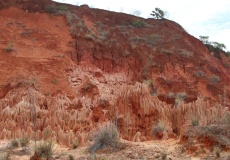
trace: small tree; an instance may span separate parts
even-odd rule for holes
[[[227,57],[230,57],[230,51],[227,51],[226,54]]]
[[[159,19],[164,19],[165,14],[164,11],[159,8],[155,8],[155,11],[151,11],[153,12],[149,15],[152,15],[154,18]]]
[[[226,48],[225,44],[217,42],[210,42],[209,40],[209,36],[199,36],[200,41],[207,46],[207,45],[210,46],[215,47],[213,48],[222,50],[226,49]]]
[[[226,48],[225,44],[216,42],[212,42],[212,44],[215,48],[222,49],[220,50],[226,49]]]
[[[209,36],[199,36],[200,41],[204,44],[210,44],[209,40]]]

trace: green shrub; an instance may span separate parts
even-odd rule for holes
[[[175,98],[175,94],[173,92],[169,92],[168,95],[169,98]]]
[[[23,137],[19,140],[20,142],[21,147],[25,147],[28,146],[29,142],[29,140],[28,136],[25,136]]]
[[[19,143],[17,139],[12,139],[10,143],[12,147],[19,147]]]
[[[73,155],[69,155],[69,160],[74,160],[74,156]]]
[[[77,148],[79,143],[78,140],[79,139],[75,139],[72,143],[72,148],[75,149]]]
[[[93,153],[98,150],[101,149],[103,149],[109,147],[113,148],[117,148],[117,146],[119,142],[118,131],[114,124],[110,123],[110,124],[104,126],[100,128],[98,132],[94,135],[93,139],[93,143],[88,149],[89,152]]]
[[[176,97],[180,100],[183,101],[187,98],[187,96],[186,92],[181,92],[177,93]]]
[[[213,151],[216,155],[217,158],[220,158],[221,151],[222,151],[220,147],[218,146],[214,146]]]
[[[198,126],[199,124],[199,118],[195,116],[195,117],[192,118],[191,122],[193,126]]]
[[[181,49],[179,53],[181,57],[186,58],[188,58],[192,56],[193,54],[194,53],[183,49]]]
[[[141,21],[135,21],[131,22],[131,25],[134,27],[142,27],[146,26],[145,22]]]
[[[151,34],[150,37],[152,41],[157,41],[161,36],[157,34]]]
[[[10,52],[14,50],[12,49],[13,47],[13,43],[11,42],[9,43],[8,43],[7,47],[5,49],[6,52]]]
[[[48,142],[46,141],[42,141],[44,142],[40,142],[36,148],[35,152],[36,154],[37,155],[42,158],[47,158],[47,159],[51,157],[53,153],[53,145],[52,141],[48,141]]]
[[[54,84],[57,84],[58,82],[58,78],[57,80],[56,78],[52,80],[53,85]]]
[[[49,13],[56,13],[57,11],[57,7],[54,5],[48,5],[45,7],[45,11]]]
[[[171,50],[163,49],[162,48],[161,53],[164,53],[168,55],[172,55],[173,53],[173,51]],[[156,38],[153,37],[155,40],[157,37]]]
[[[219,76],[213,75],[209,78],[209,80],[210,82],[215,83],[219,83],[220,81],[220,80]]]
[[[162,160],[166,160],[167,156],[167,153],[163,152],[161,154],[161,158]]]
[[[224,54],[228,57],[230,57],[230,51],[229,51]]]
[[[157,121],[159,122],[155,125],[153,127],[151,132],[154,137],[160,132],[161,132],[165,131],[167,126],[165,122],[160,120],[161,121]]]
[[[10,155],[10,153],[9,152],[3,153],[0,152],[0,160],[11,160]]]
[[[230,131],[230,127],[226,125],[220,125],[221,124],[217,123],[219,124],[209,125],[201,126],[203,125],[187,127],[185,130],[183,138],[185,138],[190,141],[197,141],[199,144],[199,142],[204,143],[204,139],[208,140],[210,143],[210,145],[216,145],[220,146],[224,148],[228,148],[229,145],[230,147],[230,134],[229,136]]]
[[[68,9],[68,7],[64,5],[62,5],[58,7],[58,10],[65,11],[69,10]]]
[[[205,75],[206,74],[202,71],[195,71],[194,74],[194,76],[199,77],[204,77]]]

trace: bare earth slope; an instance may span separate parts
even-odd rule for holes
[[[37,138],[42,140],[44,131],[50,130],[52,139],[60,144],[70,147],[73,140],[77,138],[80,146],[87,146],[92,144],[92,135],[102,124],[112,121],[118,125],[120,137],[130,141],[143,142],[152,139],[151,131],[153,124],[157,123],[160,119],[169,122],[169,128],[166,138],[178,138],[184,131],[190,115],[195,111],[199,111],[199,116],[217,115],[212,111],[208,111],[209,107],[215,107],[215,101],[223,105],[218,115],[222,115],[227,109],[229,103],[230,77],[229,67],[230,61],[223,53],[219,53],[222,58],[216,58],[214,54],[196,38],[190,35],[178,24],[172,21],[166,20],[145,19],[121,13],[109,12],[104,10],[92,9],[85,5],[80,7],[68,6],[67,10],[57,9],[54,14],[48,13],[47,6],[54,2],[38,1],[34,4],[30,0],[19,4],[18,0],[6,2],[1,0],[0,7],[0,64],[0,131],[0,139],[19,138],[27,134],[33,140],[33,120],[31,116],[31,105],[37,109]],[[215,121],[207,118],[205,124]],[[55,3],[56,7],[62,4]]]

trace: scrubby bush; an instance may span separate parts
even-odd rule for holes
[[[65,11],[69,10],[68,9],[68,7],[64,5],[62,5],[58,7],[58,10]]]
[[[184,101],[187,97],[187,96],[186,92],[181,92],[177,93],[177,94],[175,98],[175,105],[176,107],[180,104],[179,103]]]
[[[226,49],[226,48],[225,44],[217,42],[212,42],[212,44],[215,48],[222,49],[220,50]]]
[[[154,137],[158,136],[156,135],[158,134],[165,131],[167,127],[167,125],[164,121],[160,120],[159,120],[157,124],[153,126],[152,131],[151,132]]]
[[[189,58],[189,57],[193,56],[193,52],[188,51],[183,49],[181,49],[179,53],[181,57],[185,58]]]
[[[221,151],[222,151],[220,147],[218,146],[214,146],[213,151],[216,155],[217,158],[220,158]]]
[[[183,101],[187,98],[187,96],[186,92],[181,92],[177,93],[176,97],[180,100]]]
[[[118,131],[114,124],[110,123],[106,125],[101,127],[98,132],[94,135],[93,139],[93,143],[88,149],[89,152],[93,153],[100,149],[104,149],[108,147],[113,148],[117,148],[119,141]]]
[[[200,41],[207,46],[211,46],[216,49],[222,50],[226,49],[226,45],[222,43],[216,42],[210,42],[209,40],[209,36],[199,36]]]
[[[199,36],[200,41],[204,44],[210,44],[209,40],[209,36]]]
[[[166,152],[162,152],[161,154],[161,158],[162,160],[166,160],[167,156],[167,153]]]
[[[5,49],[6,52],[10,52],[14,50],[12,49],[13,47],[13,43],[11,42],[9,43],[8,43],[7,47]]]
[[[204,77],[205,75],[206,74],[202,71],[195,71],[194,74],[194,76],[199,77]]]
[[[145,22],[141,21],[135,21],[131,22],[131,25],[134,27],[142,27],[146,26]]]
[[[229,112],[225,112],[224,117],[223,115],[221,122],[222,120],[222,124],[228,126],[230,129],[230,113]]]
[[[53,145],[52,141],[42,141],[44,142],[40,142],[40,144],[36,147],[35,154],[42,158],[47,158],[47,159],[51,157],[53,153]]]
[[[214,125],[203,126],[201,125],[197,126],[193,126],[186,128],[186,130],[184,134],[182,139],[184,139],[184,138],[188,140],[189,139],[194,141],[206,143],[204,141],[204,138],[207,142],[208,141],[213,145],[218,145],[222,147],[227,148],[230,146],[230,135],[227,133],[230,133],[230,129],[229,127],[225,125],[216,124]]]
[[[215,83],[219,83],[220,81],[220,80],[219,76],[213,75],[209,78],[209,80],[210,82]]]
[[[28,146],[29,142],[29,140],[28,136],[25,136],[23,137],[19,140],[20,142],[21,147],[25,147]]]
[[[198,126],[199,124],[199,118],[196,116],[192,118],[191,123],[193,126]]]
[[[45,7],[45,11],[49,13],[56,13],[57,11],[57,7],[54,5],[48,5]]]
[[[69,157],[69,160],[74,160],[74,156],[72,155],[67,156]]]
[[[0,153],[0,160],[11,160],[10,157],[10,153],[8,152],[4,153]]]
[[[230,51],[228,51],[224,54],[228,57],[230,57]]]
[[[17,139],[12,139],[10,143],[12,147],[19,147],[19,143]]]
[[[79,139],[75,139],[72,143],[72,148],[75,149],[77,148],[79,143],[78,140]]]
[[[168,95],[169,98],[175,98],[175,94],[173,92],[169,92]]]

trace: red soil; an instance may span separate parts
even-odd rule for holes
[[[186,93],[185,103],[192,102],[199,97],[204,97],[205,100],[219,101],[219,94],[229,102],[230,74],[228,67],[229,61],[221,52],[222,61],[214,57],[210,51],[197,39],[189,34],[178,24],[172,21],[166,20],[144,19],[125,14],[92,9],[86,6],[76,7],[71,6],[65,16],[56,16],[45,13],[34,12],[45,8],[39,4],[36,9],[27,11],[28,7],[26,4],[18,8],[11,7],[0,10],[0,85],[1,110],[6,108],[5,102],[11,93],[18,92],[25,82],[33,83],[37,91],[46,97],[41,99],[48,103],[51,97],[63,100],[63,106],[67,109],[63,114],[68,121],[60,121],[60,126],[53,124],[55,131],[61,128],[65,132],[73,131],[76,137],[79,132],[89,132],[99,122],[118,119],[118,123],[121,127],[121,133],[128,139],[132,139],[136,133],[141,132],[141,140],[150,139],[149,132],[152,122],[157,120],[155,116],[158,112],[150,109],[151,113],[146,113],[146,108],[140,108],[140,100],[162,105],[169,107],[174,105],[176,98],[168,96],[170,92],[176,94],[182,92]],[[81,114],[83,119],[78,125],[65,125],[72,122],[69,116],[76,112]],[[130,24],[135,21],[141,21],[145,23],[145,27],[135,27]],[[214,83],[209,80],[214,74],[220,78],[220,82]],[[134,122],[127,127],[123,119],[128,117]],[[15,105],[23,99],[23,94],[18,98],[11,103]],[[112,117],[111,112],[115,114],[119,108],[119,115]],[[48,115],[53,116],[55,111],[49,111]],[[204,75],[196,76],[198,72]],[[48,104],[42,104],[45,109]],[[82,144],[89,143],[82,140]],[[42,129],[50,125],[46,124]],[[11,51],[6,51],[7,47]],[[148,91],[145,90],[148,85]],[[63,97],[59,95],[68,95]],[[81,135],[86,137],[90,135]]]

